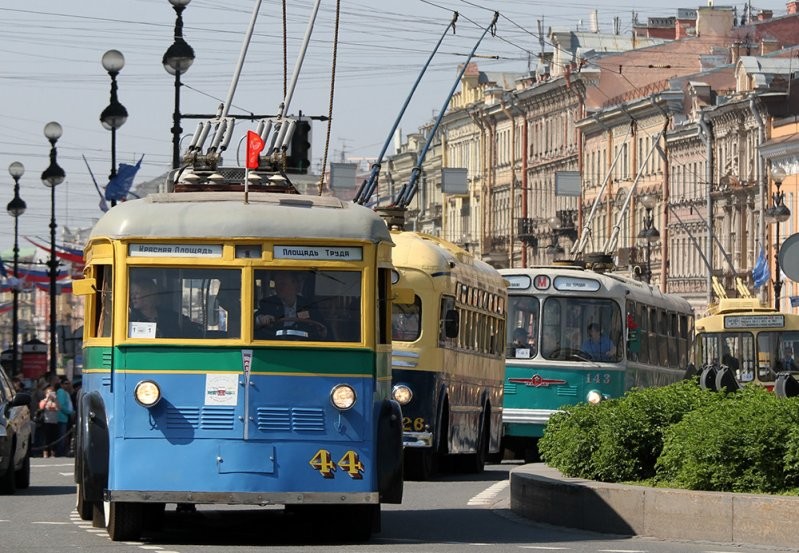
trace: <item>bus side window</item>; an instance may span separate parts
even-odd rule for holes
[[[439,324],[439,346],[445,346],[449,343],[458,343],[451,340],[451,339],[457,337],[457,332],[454,336],[450,336],[452,327],[452,323],[450,320],[453,313],[457,313],[455,310],[455,298],[446,296],[441,298],[441,302]],[[457,331],[457,322],[455,322],[456,328]]]
[[[97,316],[94,336],[101,337],[110,337],[111,335],[113,304],[113,270],[111,265],[99,265],[95,267],[96,272],[97,294],[95,299],[96,303],[96,310],[95,312]]]

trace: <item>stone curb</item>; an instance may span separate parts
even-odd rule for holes
[[[543,523],[610,534],[647,536],[654,538],[793,548],[799,547],[799,534],[795,528],[799,517],[799,497],[695,491],[610,484],[563,476],[556,470],[542,463],[535,463],[514,468],[510,475],[511,510],[518,515]]]

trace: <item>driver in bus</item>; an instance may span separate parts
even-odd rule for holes
[[[783,348],[783,354],[781,358],[781,365],[780,370],[785,371],[798,371],[799,367],[794,359],[794,351],[791,345],[786,344]]]
[[[301,275],[293,271],[276,271],[273,278],[276,294],[260,300],[255,316],[255,338],[260,339],[278,338],[292,335],[292,331],[296,330],[298,335],[307,334],[307,337],[314,339],[324,339],[327,334],[327,328],[321,322],[321,315],[309,305],[300,293],[302,286],[302,280]]]
[[[611,339],[601,333],[599,325],[593,321],[587,328],[588,336],[583,342],[580,348],[583,352],[589,354],[592,360],[608,361],[614,358],[616,351],[615,345]]]

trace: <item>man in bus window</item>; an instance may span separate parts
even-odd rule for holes
[[[616,351],[615,346],[611,339],[601,333],[599,325],[593,322],[587,326],[588,337],[583,342],[580,349],[585,353],[589,354],[592,360],[598,360],[607,361],[613,359]]]
[[[510,350],[514,355],[512,356],[519,358],[528,358],[535,355],[535,346],[534,342],[527,333],[526,329],[522,327],[517,327],[513,333],[513,340],[511,344]]]
[[[165,294],[151,278],[136,278],[130,282],[130,308],[129,318],[130,326],[129,333],[130,337],[149,338],[200,338],[202,333],[201,328],[187,317],[176,312],[168,307]]]
[[[794,354],[793,347],[786,343],[783,347],[783,354],[781,360],[781,365],[780,370],[785,371],[795,371],[799,370],[799,367],[796,363],[794,359]]]
[[[264,339],[298,336],[314,339],[324,339],[327,334],[327,328],[321,321],[321,314],[309,305],[308,301],[299,294],[303,284],[301,275],[294,271],[276,271],[274,277],[275,295],[260,300],[255,317],[255,338]]]

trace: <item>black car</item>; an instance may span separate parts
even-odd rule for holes
[[[17,488],[22,489],[27,488],[30,483],[30,458],[33,434],[33,425],[30,413],[31,396],[27,393],[15,392],[10,380],[4,371],[0,367],[0,494],[13,494]]]

